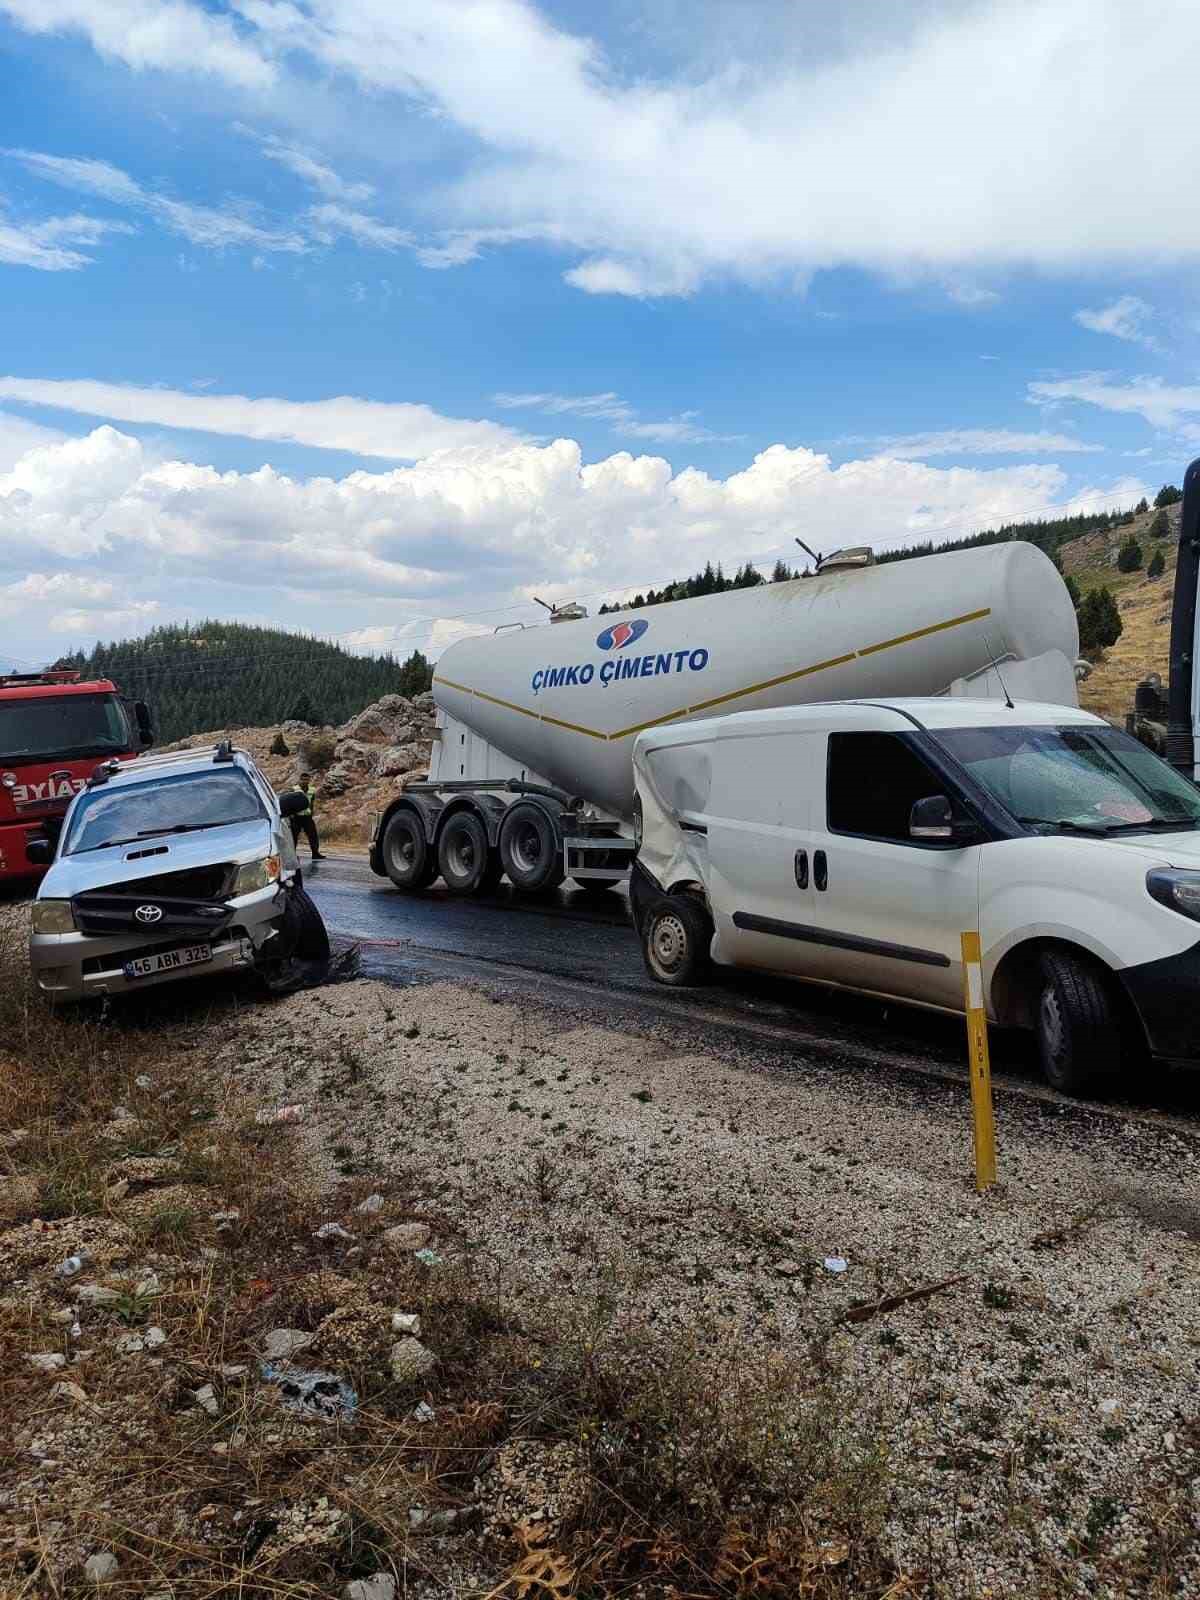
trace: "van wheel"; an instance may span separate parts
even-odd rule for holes
[[[486,828],[477,816],[468,811],[460,811],[449,818],[442,828],[438,841],[438,867],[448,890],[455,895],[470,895],[494,886],[497,879],[491,860]]]
[[[412,810],[402,809],[391,818],[384,833],[381,852],[384,867],[388,877],[398,889],[414,892],[428,888],[437,874],[437,863],[427,841],[422,818]]]
[[[529,893],[557,888],[565,876],[557,829],[547,812],[537,804],[516,802],[505,814],[500,827],[499,848],[503,871],[515,888]]]
[[[1119,1063],[1121,1032],[1105,985],[1096,970],[1075,956],[1059,951],[1047,951],[1042,958],[1042,986],[1037,1008],[1036,1033],[1043,1072],[1050,1085],[1064,1094],[1082,1094],[1096,1077],[1113,1071]]]
[[[647,970],[656,981],[668,986],[683,987],[702,985],[708,978],[711,970],[710,951],[713,928],[707,911],[690,896],[666,896],[654,902],[645,914],[641,930],[643,954]]]

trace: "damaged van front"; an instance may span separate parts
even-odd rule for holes
[[[292,796],[279,800],[246,752],[223,746],[147,758],[132,767],[101,766],[68,811],[49,870],[40,885],[31,918],[30,959],[39,989],[60,1001],[108,996],[187,978],[256,968],[268,976],[290,959],[325,960],[329,943],[318,911],[304,891],[286,816]],[[48,841],[41,850],[52,859]]]

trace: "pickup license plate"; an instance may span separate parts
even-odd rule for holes
[[[123,968],[125,976],[130,979],[146,977],[177,969],[207,962],[213,958],[211,946],[207,944],[181,948],[126,962]]]

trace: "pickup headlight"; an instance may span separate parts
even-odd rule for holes
[[[71,933],[77,930],[70,901],[63,899],[47,899],[35,901],[32,912],[32,928],[34,933],[46,935],[58,935]]]
[[[238,868],[232,892],[235,897],[254,892],[267,887],[278,880],[280,875],[280,862],[279,857],[273,855],[245,864]]]
[[[1146,882],[1148,891],[1154,899],[1169,908],[1200,922],[1200,872],[1180,869],[1155,869],[1148,873]]]

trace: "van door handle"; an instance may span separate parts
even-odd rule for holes
[[[809,874],[808,855],[806,850],[800,849],[795,852],[794,863],[795,882],[801,890],[807,890],[809,883]]]
[[[828,881],[828,867],[826,854],[825,850],[819,850],[814,853],[813,866],[814,881],[816,889],[823,892],[827,889]]]

